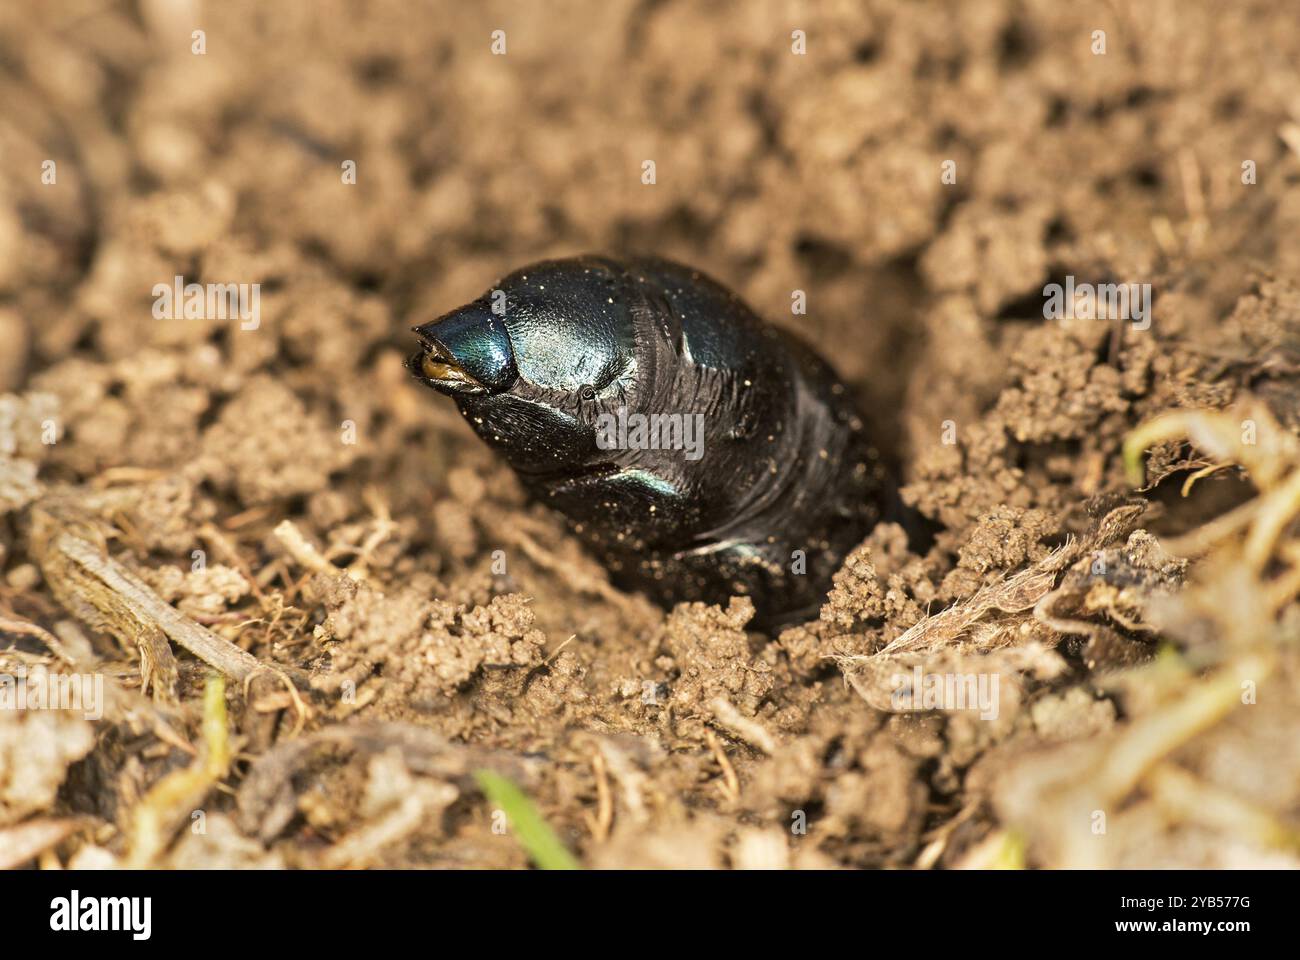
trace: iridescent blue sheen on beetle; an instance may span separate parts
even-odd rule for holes
[[[474,302],[415,329],[423,344],[408,365],[423,383],[452,397],[476,433],[507,460],[532,496],[558,510],[623,587],[643,590],[663,605],[692,600],[725,603],[730,595],[749,595],[758,609],[757,626],[772,626],[815,614],[843,557],[866,536],[892,500],[891,488],[848,390],[827,364],[795,337],[763,322],[734,294],[696,270],[661,259],[588,256],[536,263],[508,276]],[[689,460],[680,449],[608,448],[597,440],[600,416],[617,414],[698,414],[703,428],[702,456]]]

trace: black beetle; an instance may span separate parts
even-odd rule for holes
[[[423,344],[407,365],[428,386],[452,397],[477,434],[508,461],[532,495],[563,513],[574,531],[604,562],[618,585],[645,591],[663,605],[695,600],[724,604],[732,594],[751,596],[758,612],[755,626],[770,627],[814,614],[844,556],[865,537],[894,497],[883,466],[846,387],[827,364],[796,338],[761,321],[737,296],[699,272],[663,259],[587,256],[536,263],[510,275],[474,302],[414,329]]]

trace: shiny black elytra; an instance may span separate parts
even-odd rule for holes
[[[662,259],[587,256],[536,263],[510,275],[474,302],[414,329],[423,345],[407,364],[423,383],[452,397],[476,433],[508,461],[532,496],[560,511],[621,587],[643,590],[663,605],[695,600],[724,604],[732,594],[751,596],[758,611],[755,626],[768,627],[814,615],[843,557],[867,535],[891,497],[885,473],[847,390],[828,365],[794,337],[761,321],[737,296],[699,272]],[[636,413],[703,414],[703,454],[691,461],[681,449],[602,449],[596,438],[599,416]]]

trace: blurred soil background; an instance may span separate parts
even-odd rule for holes
[[[102,719],[64,711],[0,711],[0,865],[525,867],[530,857],[474,774],[490,769],[516,782],[583,865],[595,867],[1296,866],[1300,823],[1300,545],[1294,520],[1300,508],[1300,11],[1286,0],[683,3],[677,0],[505,3],[10,0],[0,6],[0,673],[101,674],[108,694]],[[697,265],[815,344],[855,386],[933,540],[917,545],[886,524],[848,560],[819,619],[772,638],[747,630],[748,602],[663,612],[613,588],[553,515],[533,504],[446,402],[409,379],[410,328],[464,302],[522,263],[585,251],[653,252]],[[1152,284],[1153,321],[1043,319],[1043,285],[1064,280]],[[189,283],[260,283],[260,322],[154,318],[152,289],[179,274]],[[998,711],[897,709],[892,678],[915,670],[997,676]],[[227,680],[194,655],[207,642]],[[808,314],[791,313],[792,291],[807,292]]]

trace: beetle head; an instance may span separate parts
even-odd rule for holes
[[[570,469],[603,459],[607,452],[597,449],[596,416],[636,402],[638,351],[645,354],[644,335],[636,330],[626,276],[617,264],[594,257],[540,262],[508,276],[473,302],[413,330],[424,344],[407,365],[425,385],[453,397],[475,431],[519,470],[528,474]]]

